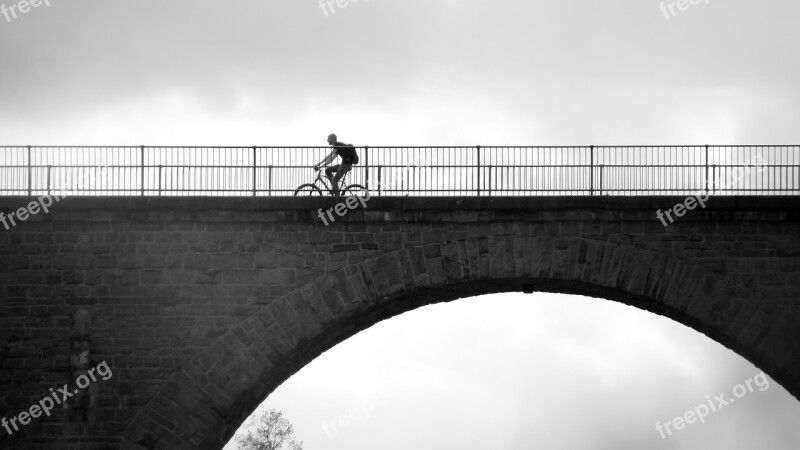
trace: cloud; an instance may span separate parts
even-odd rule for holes
[[[728,391],[759,372],[753,365],[698,332],[663,317],[614,302],[584,297],[547,294],[501,294],[464,299],[424,307],[381,322],[322,354],[272,394],[266,403],[292,411],[296,428],[308,445],[334,449],[377,448],[530,448],[532,443],[545,448],[716,448],[714,442],[725,442],[726,448],[743,449],[756,440],[770,448],[788,448],[800,409],[795,399],[771,380],[769,390],[749,394],[741,403],[718,412],[705,424],[690,427],[663,441],[655,429],[655,422],[672,419],[706,400],[706,396]],[[320,427],[320,421],[339,417],[364,397],[389,390],[396,394],[381,402],[368,420],[357,421],[331,438]],[[402,391],[391,388],[396,379],[404,380]]]
[[[355,3],[326,18],[316,2],[184,1],[162,3],[151,0],[136,3],[88,1],[58,4],[0,28],[0,99],[0,120],[5,143],[114,144],[115,139],[166,144],[305,144],[308,133],[337,128],[371,145],[425,144],[571,144],[576,145],[794,142],[797,137],[800,62],[788,56],[797,53],[800,33],[791,21],[799,7],[794,2],[766,2],[755,8],[746,1],[717,2],[692,9],[667,22],[654,4],[581,2],[375,1]]]

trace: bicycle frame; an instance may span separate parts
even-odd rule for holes
[[[347,173],[344,174],[339,182],[340,184],[340,190],[338,193],[334,194],[331,189],[332,184],[325,180],[326,176],[324,178],[321,168],[313,167],[317,174],[313,182],[304,184],[295,189],[294,195],[313,195],[316,191],[319,195],[323,195],[323,187],[328,194],[337,196],[342,195],[358,195],[358,193],[363,193],[367,191],[365,187],[358,184],[346,184]]]
[[[323,176],[323,168],[320,168],[317,172],[317,176],[313,184],[317,185],[319,181],[323,187],[324,186],[326,191],[329,193],[332,193],[331,189],[331,185],[330,185],[325,181],[328,176]],[[346,185],[345,181],[350,171],[348,171],[339,181],[340,188],[344,188]]]

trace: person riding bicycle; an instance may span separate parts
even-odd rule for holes
[[[337,141],[337,136],[334,134],[330,134],[327,139],[329,145],[333,146],[335,149],[313,168],[318,171],[321,167],[326,166],[334,160],[338,154],[342,159],[342,163],[332,166],[326,168],[325,172],[327,176],[331,181],[332,185],[332,194],[340,196],[338,183],[346,173],[350,171],[353,165],[358,163],[358,157],[357,153],[352,145],[342,143]]]

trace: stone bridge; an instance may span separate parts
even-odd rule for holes
[[[318,211],[335,205],[330,198],[130,198],[68,197],[0,234],[0,412],[8,421],[0,431],[0,447],[29,448],[219,449],[260,402],[290,376],[329,348],[379,321],[430,303],[505,291],[573,293],[618,301],[660,314],[698,330],[756,364],[796,397],[800,397],[800,206],[796,197],[716,197],[665,227],[655,216],[685,199],[670,197],[373,198],[338,217],[326,226]],[[1,197],[0,210],[8,213],[32,201],[26,197]]]

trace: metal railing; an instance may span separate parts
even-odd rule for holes
[[[547,147],[513,146],[427,147],[356,147],[361,160],[347,176],[346,183],[366,186],[374,196],[525,196],[558,195],[586,196],[613,195],[687,195],[700,192],[718,195],[800,195],[800,146],[569,146]],[[62,147],[0,146],[0,195],[45,195],[208,196],[291,196],[297,186],[314,180],[312,166],[330,152],[331,147]]]

